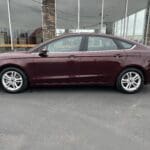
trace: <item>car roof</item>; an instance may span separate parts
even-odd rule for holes
[[[65,33],[59,36],[55,36],[57,37],[54,39],[61,38],[71,36],[81,36],[79,35],[84,36],[84,35],[91,36],[100,36],[104,37],[117,39],[120,40],[126,41],[130,43],[134,43],[139,44],[135,42],[122,37],[120,37],[108,34],[98,33],[90,33],[86,32],[88,33]]]

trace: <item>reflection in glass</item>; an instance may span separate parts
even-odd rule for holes
[[[37,1],[29,0],[23,1],[15,0],[11,0],[11,13],[12,17],[13,35],[13,40],[14,44],[37,44],[42,42],[42,36],[43,38],[42,31],[42,24],[41,7],[41,3]]]
[[[4,47],[5,44],[10,44],[10,40],[9,25],[8,18],[7,5],[6,0],[4,1],[5,0],[0,0],[0,51],[3,51],[7,49],[5,45]]]

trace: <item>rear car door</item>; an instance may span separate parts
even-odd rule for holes
[[[86,43],[85,50],[81,52],[80,67],[80,78],[82,82],[98,83],[107,84],[113,84],[116,78],[119,71],[121,70],[123,62],[125,61],[126,57],[124,50],[121,50],[119,49],[117,44],[112,38],[100,36],[96,36],[92,35],[94,36],[87,36],[86,39]]]

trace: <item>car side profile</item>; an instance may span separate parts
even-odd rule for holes
[[[12,93],[16,93],[24,91],[28,87],[44,85],[100,85],[115,86],[119,90],[126,93],[135,93],[142,89],[143,85],[150,83],[150,49],[140,44],[116,37],[112,36],[96,34],[87,34],[72,34],[61,36],[49,41],[47,41],[26,52],[20,52],[0,53],[0,79],[2,88],[6,91]]]

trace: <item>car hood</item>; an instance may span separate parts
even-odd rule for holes
[[[3,59],[10,59],[23,58],[28,58],[33,57],[32,54],[26,51],[23,51],[19,52],[12,52],[4,53],[0,53],[0,60]]]

